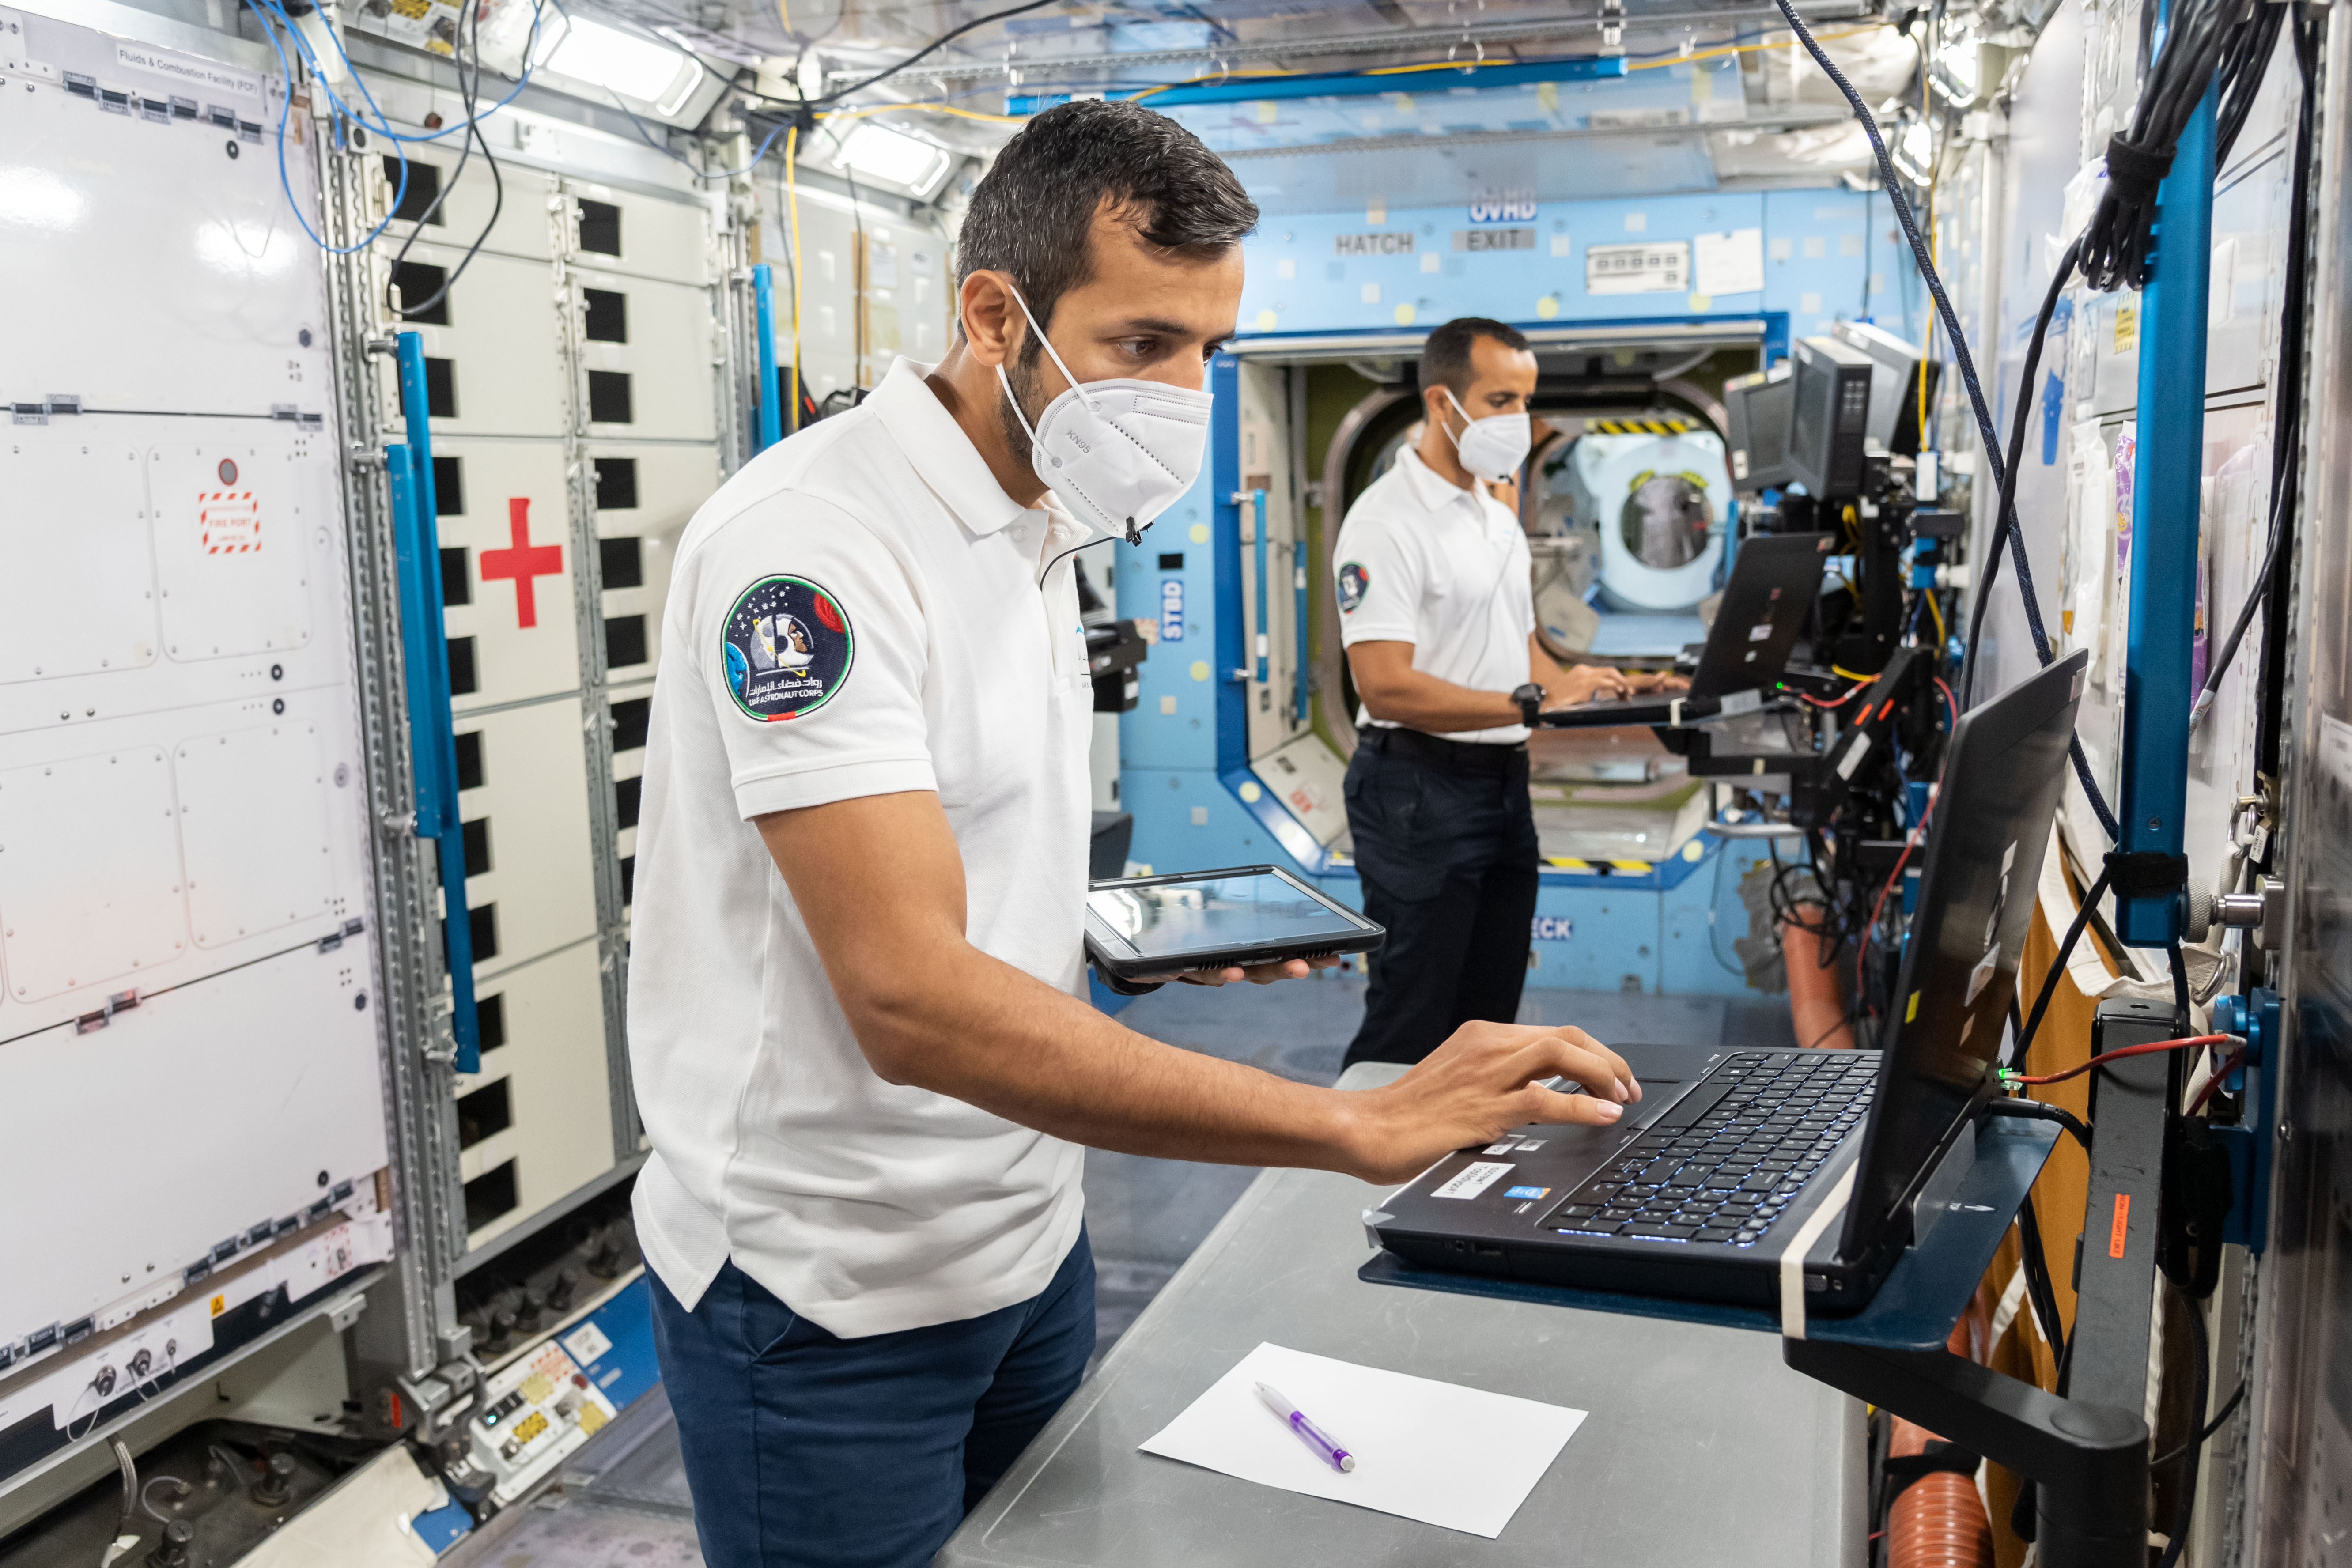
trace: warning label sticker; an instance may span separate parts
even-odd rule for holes
[[[260,548],[258,507],[253,491],[216,490],[198,493],[198,521],[203,550],[207,554],[249,553]]]

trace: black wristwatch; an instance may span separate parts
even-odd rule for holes
[[[1538,728],[1541,704],[1546,692],[1539,684],[1530,682],[1516,688],[1509,695],[1519,707],[1525,725],[1531,729]]]

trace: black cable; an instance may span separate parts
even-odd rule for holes
[[[2304,25],[2299,19],[2294,35],[2295,53],[2303,81],[2294,146],[2279,362],[2275,376],[2278,396],[2273,432],[2272,489],[2267,542],[2262,565],[2242,609],[2209,672],[2190,714],[2192,731],[2209,710],[2254,618],[2271,592],[2286,531],[2285,521],[2299,486],[2301,370],[2313,119],[2312,68]],[[2265,5],[2261,8],[2267,16],[2284,8]]]
[[[2015,415],[1995,508],[1996,530],[1987,553],[1986,569],[1981,582],[1976,586],[1961,672],[1956,692],[1958,704],[1964,710],[1971,705],[1980,630],[1990,601],[1990,591],[1999,574],[2002,545],[2017,530],[2014,502],[2019,467],[2034,400],[2031,395],[2055,310],[2076,265],[2080,244],[2079,237],[2063,253],[2035,319],[2021,374]]]
[[[1987,1114],[2018,1119],[2043,1121],[2056,1123],[2073,1135],[2087,1155],[2091,1148],[2091,1128],[2081,1120],[2061,1107],[2040,1101],[2017,1098],[1998,1098],[1988,1102],[1984,1109]]]
[[[1844,96],[1873,148],[1882,182],[1952,343],[1953,356],[1963,378],[1991,475],[1997,485],[2005,482],[2008,472],[1990,412],[1964,333],[1918,226],[1876,123],[1860,95],[1810,33],[1790,0],[1774,0],[1775,6],[1815,62]],[[2021,596],[2038,659],[2045,668],[2053,660],[2054,651],[2043,621],[2021,532],[2009,531]],[[2109,837],[2120,837],[2117,823],[2092,773],[2078,739],[2070,739],[2070,752],[2078,779]],[[2185,4],[2212,4],[2215,0],[2181,0]]]
[[[2184,1552],[2194,1512],[2201,1458],[2202,1436],[2193,1436],[2187,1446],[2178,1483],[2173,1522],[2168,1542],[2157,1568],[2175,1568]],[[2202,1411],[2210,1395],[2210,1350],[2202,1310],[2199,1304],[2180,1295],[2188,1312],[2194,1394],[2190,1408],[2192,1412]]]
[[[2240,23],[2228,39],[2219,71],[2221,88],[2217,113],[2216,174],[2227,165],[2230,153],[2252,112],[2289,6],[2265,3],[2255,5],[2252,15]]]
[[[2210,1441],[2232,1416],[2245,1396],[2247,1385],[2242,1382],[2218,1412],[2190,1437],[2165,1454],[2151,1461],[2151,1470],[2160,1468],[2182,1458],[2192,1445],[2202,1445]]]
[[[2112,869],[2104,866],[2084,896],[2056,952],[2022,1030],[2019,1034],[2013,1062],[2021,1068],[2035,1033],[2053,996],[2060,977],[2065,971],[2067,960],[2107,889]]]
[[[2030,1199],[2020,1207],[2017,1221],[2020,1229],[2021,1249],[2026,1272],[2027,1298],[2039,1322],[2043,1341],[2052,1347],[2054,1358],[2063,1358],[2067,1337],[2059,1310],[2046,1251],[2039,1229],[2038,1219]]]
[[[2241,0],[2174,0],[2162,46],[2156,52],[2137,98],[2128,132],[2111,138],[2105,154],[2107,178],[2094,216],[2082,237],[2081,263],[2086,281],[2097,291],[2144,288],[2150,271],[2158,188],[2170,169],[2183,131],[2203,100],[2236,21]]]
[[[2176,940],[2168,948],[2168,959],[2174,994],[2178,1026],[2184,1028],[2190,1026],[2192,1017],[2189,987],[2181,944]]]
[[[477,109],[482,71],[479,36],[481,5],[471,8],[473,68],[469,77],[464,56],[462,31],[454,60],[467,122],[467,136],[461,140],[459,159],[425,214],[418,219],[396,253],[386,283],[386,305],[391,306],[394,278],[421,233],[425,223],[442,205],[462,174],[474,145],[479,145],[494,182],[493,211],[460,260],[431,297],[412,306],[404,297],[394,313],[402,320],[415,320],[440,305],[479,252],[502,214],[503,184],[501,171],[479,127]],[[543,0],[534,4],[532,26],[526,40],[524,58],[530,59],[544,11]]]
[[[1041,8],[1058,0],[1027,0],[1025,3],[975,18],[940,36],[906,58],[854,85],[826,95],[814,102],[818,106],[830,106],[907,69],[924,58],[961,36],[992,23]]]

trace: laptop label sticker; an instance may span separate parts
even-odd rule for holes
[[[1479,1162],[1471,1164],[1434,1189],[1432,1195],[1438,1198],[1468,1199],[1476,1197],[1497,1180],[1514,1168],[1510,1163],[1500,1162]]]
[[[1516,1140],[1507,1139],[1487,1147],[1483,1152],[1490,1156],[1499,1156],[1513,1152],[1518,1146]]]
[[[1517,1185],[1506,1190],[1504,1196],[1509,1200],[1532,1200],[1543,1198],[1551,1189],[1546,1186]]]

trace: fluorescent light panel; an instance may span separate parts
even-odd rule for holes
[[[894,184],[919,195],[926,193],[947,165],[950,155],[940,147],[868,120],[858,124],[842,144],[840,161],[860,174]]]
[[[664,105],[665,95],[690,62],[683,53],[593,20],[574,18],[540,50],[540,63],[551,70],[669,110],[675,105]]]

